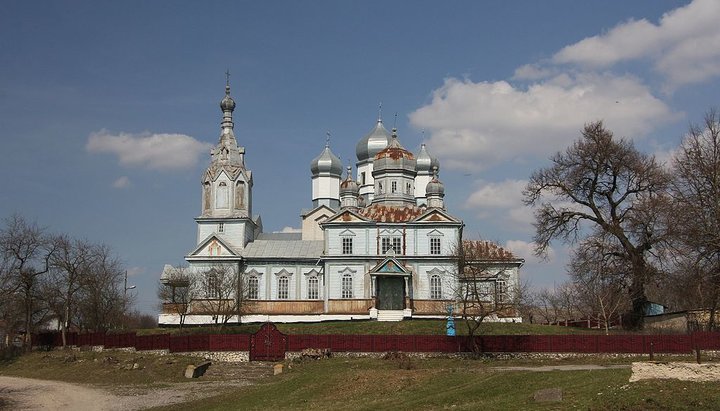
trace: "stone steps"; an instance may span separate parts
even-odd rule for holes
[[[378,321],[390,322],[395,321],[402,321],[404,317],[404,310],[378,310],[377,322]]]

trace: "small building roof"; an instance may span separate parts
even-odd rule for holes
[[[295,240],[261,239],[258,239],[248,244],[242,252],[243,257],[249,259],[315,259],[320,258],[324,250],[324,241]],[[289,234],[287,233],[273,233],[276,234]],[[292,235],[297,233],[288,233]]]

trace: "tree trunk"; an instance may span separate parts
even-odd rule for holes
[[[629,291],[632,307],[631,311],[626,316],[626,321],[624,321],[624,326],[630,330],[639,330],[643,328],[644,324],[644,318],[645,308],[648,301],[645,292],[645,265],[640,256],[637,261],[633,263],[632,282]]]

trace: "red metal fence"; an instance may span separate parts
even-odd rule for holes
[[[720,350],[720,332],[697,332],[689,335],[513,335],[476,337],[476,342],[483,352],[554,352],[587,353],[690,353],[696,349],[707,350]],[[282,340],[286,351],[300,351],[304,349],[328,349],[333,352],[432,352],[451,353],[472,351],[471,340],[464,336],[451,337],[439,335],[286,335]],[[67,344],[76,346],[91,345],[112,348],[133,347],[138,350],[167,350],[174,352],[220,351],[250,351],[252,336],[246,334],[150,335],[138,335],[134,333],[116,334],[104,334],[100,333],[84,334],[67,333]],[[46,333],[33,336],[33,345],[62,346],[62,339],[59,333]]]

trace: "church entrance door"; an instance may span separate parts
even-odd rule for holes
[[[377,310],[400,310],[404,309],[405,281],[403,277],[377,276]]]

